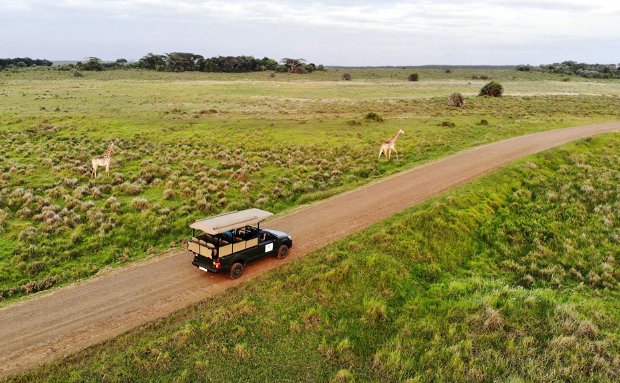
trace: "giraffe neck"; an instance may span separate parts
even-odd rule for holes
[[[400,132],[397,132],[388,142],[392,143],[396,142],[396,141],[399,137],[400,136]]]

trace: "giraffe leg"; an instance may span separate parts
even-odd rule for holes
[[[97,165],[93,163],[92,168],[93,166],[92,177],[97,178]]]
[[[106,165],[106,175],[109,175],[109,165]]]
[[[396,149],[394,148],[393,150],[395,154],[396,152],[396,158],[399,159],[398,153]]]
[[[384,151],[383,147],[381,147],[379,153],[378,158],[379,160]]]

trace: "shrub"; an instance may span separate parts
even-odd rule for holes
[[[137,198],[139,197],[132,199],[132,206],[136,209],[142,211],[148,209],[149,203],[148,205],[148,200],[144,198]]]
[[[531,65],[527,64],[523,65],[517,65],[516,68],[517,71],[528,71],[528,72],[532,70],[534,68]]]
[[[441,121],[440,126],[445,127],[454,127],[456,126],[455,123],[454,123],[450,121],[447,120],[442,122]]]
[[[464,104],[464,98],[461,93],[456,92],[455,93],[451,93],[448,97],[448,105],[451,106],[458,107],[462,107]]]
[[[122,184],[122,187],[127,195],[136,195],[141,193],[142,191],[142,187],[138,184],[126,182]]]
[[[500,83],[493,81],[491,81],[482,87],[480,91],[479,96],[501,97],[503,93],[503,87]]]
[[[174,199],[176,195],[175,191],[172,189],[165,189],[163,193],[164,199],[169,200]]]
[[[342,75],[342,79],[346,81],[350,81],[351,79],[351,75],[349,73],[345,73]]]
[[[479,79],[486,80],[490,78],[486,75],[474,75],[473,74],[472,79],[476,80]]]
[[[374,112],[369,112],[364,118],[365,120],[375,122],[382,122],[385,120],[380,115]]]
[[[419,74],[417,73],[413,73],[409,75],[408,78],[409,81],[419,81]]]
[[[84,77],[84,76],[81,72],[77,71],[75,71],[74,73],[73,71],[73,76],[76,77]]]
[[[7,219],[8,215],[6,212],[1,209],[0,210],[0,233],[2,233],[3,232],[5,223]]]

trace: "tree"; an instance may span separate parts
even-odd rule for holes
[[[188,71],[192,71],[197,69],[198,65],[198,60],[202,60],[205,58],[203,56],[192,53],[178,52],[172,52],[165,55],[164,59],[166,63],[166,69],[177,72]]]
[[[152,53],[148,53],[148,54],[141,58],[138,62],[137,66],[144,69],[148,69],[155,70],[165,66],[165,62],[164,57],[166,56],[160,55],[156,55]]]
[[[285,58],[281,59],[280,63],[287,67],[290,73],[297,73],[297,68],[302,67],[303,67],[306,61],[306,60],[302,58],[296,59],[288,58]]]
[[[96,57],[89,57],[87,61],[84,63],[79,63],[79,65],[80,69],[88,71],[102,71],[104,68],[101,59],[100,59]]]
[[[342,75],[342,79],[346,81],[350,81],[352,77],[351,76],[349,73],[345,73]]]
[[[409,81],[418,81],[419,79],[419,74],[417,73],[413,73],[409,75],[408,78]]]

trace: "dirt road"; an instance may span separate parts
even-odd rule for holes
[[[280,265],[282,261],[267,259],[250,264],[241,280],[231,281],[222,276],[203,273],[191,265],[191,256],[182,251],[137,264],[0,309],[0,377],[59,358],[120,334],[145,323],[169,314],[183,307],[221,292],[226,289]],[[295,246],[286,262],[369,226],[432,196],[498,168],[524,156],[580,138],[602,133],[620,130],[620,122],[549,131],[515,138],[475,148],[404,172],[372,184],[275,218],[263,226],[286,231],[292,234]]]

